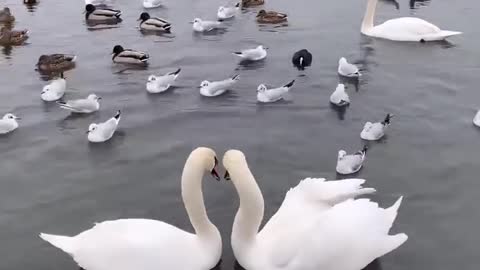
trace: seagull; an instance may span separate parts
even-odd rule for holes
[[[69,100],[65,102],[66,101],[57,101],[57,103],[61,108],[73,112],[71,113],[87,114],[95,112],[99,110],[100,106],[99,102],[98,102],[101,98],[94,94],[90,94],[87,98],[83,99]]]
[[[217,17],[222,20],[225,19],[233,18],[239,12],[240,8],[240,3],[238,3],[233,7],[228,7],[220,6],[217,13]]]
[[[304,49],[298,51],[293,55],[292,60],[293,65],[297,67],[299,70],[303,70],[306,67],[311,65],[312,61],[312,55],[308,50]]]
[[[473,120],[474,125],[480,127],[480,109],[475,116]]]
[[[336,169],[337,173],[344,175],[353,174],[357,172],[362,168],[365,158],[368,147],[365,145],[362,150],[359,151],[354,154],[348,156],[344,150],[340,150],[338,153],[338,157]]]
[[[221,81],[216,81],[210,82],[206,80],[201,83],[200,88],[200,93],[202,96],[211,97],[215,97],[220,95],[224,93],[238,81],[240,75],[236,75],[232,77]]]
[[[340,75],[347,77],[360,77],[361,75],[357,66],[354,65],[347,62],[346,58],[342,57],[339,61],[338,72]]]
[[[160,93],[165,91],[169,89],[170,87],[175,81],[179,75],[181,71],[180,67],[176,71],[168,73],[164,75],[159,76],[151,75],[148,77],[148,81],[146,84],[146,90],[150,93]]]
[[[255,61],[261,60],[265,58],[267,55],[267,48],[262,45],[259,45],[259,46],[253,49],[250,49],[244,50],[240,52],[234,52],[233,54],[238,56],[244,59],[244,60]]]
[[[107,141],[112,138],[118,126],[120,120],[121,112],[122,111],[118,110],[115,116],[106,121],[107,122],[97,124],[95,123],[90,124],[89,128],[87,132],[88,136],[88,140],[93,143],[99,143]]]
[[[147,9],[159,7],[162,5],[162,1],[160,0],[144,0],[143,3],[143,7]]]
[[[22,119],[18,117],[11,113],[8,113],[4,115],[2,119],[0,119],[0,134],[6,134],[11,132],[18,128],[19,125],[18,124],[17,120],[18,120]]]
[[[64,96],[66,89],[66,81],[63,75],[63,73],[61,73],[61,77],[52,81],[51,83],[43,87],[43,89],[41,93],[41,99],[47,102],[56,101],[60,99]]]
[[[295,81],[296,80],[292,80],[292,81],[285,85],[281,87],[269,89],[268,90],[265,84],[260,84],[257,89],[257,101],[263,103],[269,103],[278,101],[284,99],[285,96],[289,91],[293,85]]]
[[[220,27],[221,23],[222,22],[216,21],[203,21],[203,20],[199,18],[195,18],[193,22],[193,30],[196,32],[207,32],[211,31]]]
[[[387,114],[387,115],[383,121],[374,123],[368,122],[365,125],[360,135],[361,138],[365,140],[375,141],[380,139],[384,136],[387,129],[390,124],[391,118],[395,115],[389,114]]]
[[[343,84],[338,84],[335,91],[331,94],[330,98],[330,102],[335,105],[340,106],[345,106],[349,104],[350,102],[349,96],[348,95],[345,90],[345,85]]]

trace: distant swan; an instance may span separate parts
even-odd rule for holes
[[[214,151],[208,148],[197,148],[190,155],[185,164],[182,176],[182,196],[184,204],[195,233],[185,231],[164,222],[148,219],[122,219],[102,222],[97,224],[92,228],[72,237],[44,234],[40,234],[41,238],[72,256],[79,266],[88,270],[157,270],[161,269],[182,270],[207,270],[212,268],[219,262],[222,250],[221,236],[216,226],[212,224],[206,213],[202,191],[202,179],[205,172],[212,173],[218,181],[219,179],[215,169],[218,162]]]
[[[450,31],[442,30],[436,26],[424,20],[413,17],[405,17],[389,20],[374,27],[374,19],[375,11],[378,0],[368,0],[367,7],[361,28],[361,33],[362,33],[368,36],[396,41],[412,41],[419,42],[445,40],[448,37],[461,34],[463,32]]]
[[[404,234],[389,235],[389,231],[396,218],[402,199],[398,199],[394,205],[386,209],[380,208],[378,204],[367,199],[352,199],[357,196],[374,192],[374,189],[361,187],[365,180],[359,179],[350,179],[338,181],[325,181],[325,179],[306,179],[288,191],[283,202],[277,212],[266,224],[260,232],[259,230],[264,214],[264,202],[262,194],[249,168],[243,153],[237,150],[230,150],[224,155],[223,164],[226,169],[226,179],[231,178],[240,199],[240,205],[234,221],[231,238],[231,242],[235,257],[241,266],[249,270],[360,270],[376,259],[394,250],[404,243],[408,237]]]

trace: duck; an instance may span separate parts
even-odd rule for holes
[[[168,73],[164,75],[160,76],[150,75],[147,82],[146,87],[147,92],[154,94],[161,93],[167,91],[170,87],[175,81],[178,77],[181,71],[180,67],[176,71]]]
[[[404,17],[388,20],[381,24],[374,26],[374,20],[375,12],[378,0],[368,0],[367,6],[361,27],[361,33],[367,36],[395,41],[414,42],[422,42],[444,40],[449,37],[450,37],[462,34],[462,32],[454,31],[442,30],[438,27],[422,19],[414,17]]]
[[[214,97],[219,96],[223,94],[233,86],[239,79],[239,75],[234,75],[233,77],[220,81],[212,81],[204,80],[200,85],[200,93],[202,96],[209,97]]]
[[[65,78],[64,77],[63,73],[61,73],[60,78],[51,81],[48,85],[44,86],[42,91],[41,94],[41,99],[44,101],[49,102],[56,101],[60,99],[64,96],[66,89],[67,83]]]
[[[338,69],[338,73],[342,76],[352,78],[357,78],[361,76],[361,74],[358,67],[356,65],[352,64],[349,63],[345,57],[341,57],[339,60]]]
[[[96,5],[91,4],[87,4],[85,7],[85,18],[86,20],[91,22],[96,21],[100,21],[104,22],[109,21],[119,21],[121,20],[120,16],[122,14],[120,10],[116,10],[104,7],[94,6]]]
[[[389,232],[397,216],[403,197],[398,198],[393,205],[385,209],[366,198],[357,199],[356,197],[374,193],[375,189],[363,187],[365,179],[349,179],[334,181],[316,178],[308,178],[303,180],[296,186],[288,190],[277,212],[260,228],[264,218],[265,204],[262,192],[249,168],[245,155],[240,150],[229,150],[224,154],[223,165],[226,170],[224,178],[231,181],[239,197],[239,205],[233,224],[231,235],[231,245],[236,261],[246,270],[310,270],[314,269],[331,270],[360,270],[376,259],[399,248],[409,238],[404,232],[390,236]]]
[[[76,57],[75,55],[59,54],[52,54],[50,55],[41,55],[36,65],[39,70],[48,72],[53,71],[58,71],[70,69],[74,67],[75,65]]]
[[[281,87],[274,88],[268,89],[265,84],[260,84],[257,88],[257,101],[261,103],[271,103],[276,102],[282,100],[284,100],[286,95],[287,95],[294,84],[296,80],[293,80],[287,84]]]
[[[235,17],[240,10],[240,3],[237,3],[236,5],[232,7],[228,7],[220,6],[218,9],[217,14],[217,18],[221,20],[229,19]]]
[[[270,11],[260,10],[257,15],[257,21],[258,23],[269,24],[275,24],[280,23],[287,22],[287,16],[286,14],[273,11]]]
[[[71,112],[73,113],[82,114],[89,114],[97,111],[100,109],[100,105],[99,100],[103,98],[100,97],[95,94],[90,94],[87,98],[81,99],[72,100],[64,101],[57,101],[57,103],[61,108]]]
[[[267,55],[267,50],[268,48],[262,45],[260,45],[256,47],[257,48],[243,50],[238,52],[234,52],[233,54],[237,56],[238,56],[244,60],[249,61],[256,61],[263,60]]]
[[[338,84],[335,91],[331,94],[330,98],[330,102],[335,105],[338,106],[345,106],[350,104],[350,99],[348,94],[345,90],[345,85],[343,84]]]
[[[139,64],[143,65],[147,64],[149,57],[149,55],[143,52],[133,50],[129,49],[124,49],[121,45],[117,45],[113,47],[112,60],[114,63],[135,64]]]
[[[251,7],[253,7],[263,5],[265,4],[265,0],[242,0],[242,7],[246,8]]]
[[[171,31],[171,23],[163,19],[156,17],[152,18],[147,12],[143,12],[138,20],[139,21],[141,21],[140,26],[139,26],[141,30],[162,31],[160,32],[170,33]]]
[[[5,27],[0,28],[0,45],[21,45],[29,38],[28,34],[28,30],[9,30]]]
[[[10,9],[8,7],[4,7],[4,9],[0,11],[0,23],[10,23],[16,20],[15,19],[15,18],[11,13]]]
[[[312,61],[312,55],[307,49],[303,49],[294,53],[293,57],[292,58],[292,64],[300,70],[302,70],[311,65]]]
[[[478,127],[480,127],[480,109],[476,114],[473,120],[473,124]]]
[[[367,153],[368,147],[365,145],[362,150],[350,155],[347,155],[346,151],[342,150],[338,151],[338,156],[336,170],[338,174],[347,175],[357,173],[363,166],[364,161]]]
[[[199,147],[192,151],[185,163],[181,178],[181,196],[194,231],[193,233],[181,229],[173,225],[155,219],[129,218],[112,220],[96,223],[93,227],[74,236],[64,236],[41,233],[40,238],[70,255],[81,268],[100,270],[157,270],[161,269],[178,270],[204,270],[214,268],[220,260],[222,249],[222,239],[218,229],[210,220],[206,211],[202,189],[203,178],[205,174],[212,175],[215,180],[220,181],[217,171],[218,161],[215,153],[211,148]],[[188,258],[183,257],[188,254]]]
[[[160,0],[144,0],[143,3],[143,7],[147,9],[150,9],[160,7],[162,5],[162,1]]]
[[[17,120],[19,120],[22,118],[15,116],[15,115],[11,113],[6,113],[0,120],[0,135],[8,134],[9,133],[15,130],[19,127]]]
[[[95,123],[90,124],[89,128],[87,132],[87,138],[89,142],[94,143],[102,143],[107,141],[111,139],[116,131],[118,127],[119,122],[121,118],[121,112],[122,111],[118,110],[115,115],[115,116],[104,122],[99,124]]]
[[[222,26],[221,22],[217,21],[209,21],[203,20],[199,18],[195,18],[192,23],[193,23],[193,30],[196,32],[207,32],[220,28],[221,24]]]
[[[372,123],[370,122],[366,122],[362,131],[360,135],[361,138],[365,140],[374,141],[381,139],[385,134],[386,131],[391,122],[392,117],[395,115],[388,113],[384,120],[381,122]]]

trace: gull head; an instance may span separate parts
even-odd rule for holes
[[[94,94],[90,94],[87,98],[88,100],[92,100],[97,101],[101,99],[102,99],[102,98]]]
[[[200,87],[208,87],[210,83],[211,82],[204,80],[206,81],[202,81],[200,85]]]
[[[148,82],[155,82],[157,79],[157,77],[153,75],[150,75],[148,78]]]
[[[13,121],[21,119],[21,118],[18,117],[11,113],[8,113],[4,115],[2,119],[4,120]]]
[[[266,91],[267,89],[266,85],[264,84],[260,84],[257,88],[257,92],[260,92],[261,93]]]
[[[338,159],[341,159],[346,156],[346,151],[342,150],[341,149],[338,153]]]
[[[94,123],[90,124],[88,131],[87,132],[87,133],[91,133],[95,131],[96,129],[97,131],[98,125]]]
[[[336,91],[345,92],[345,85],[343,84],[338,84],[337,89],[336,87]]]

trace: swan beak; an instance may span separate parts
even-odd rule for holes
[[[226,171],[224,177],[224,178],[226,181],[230,181],[231,179],[230,175],[228,171]]]
[[[214,180],[220,181],[221,179],[215,168],[213,168],[211,172],[211,175],[216,179]]]

